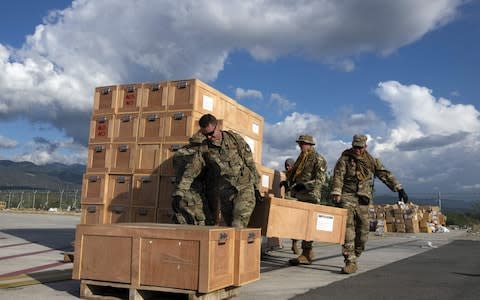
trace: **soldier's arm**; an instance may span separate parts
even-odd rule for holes
[[[199,149],[194,155],[192,159],[186,166],[182,176],[178,181],[174,195],[184,197],[185,192],[189,190],[194,180],[199,176],[206,164],[202,154]]]
[[[401,185],[390,171],[385,168],[379,159],[375,158],[375,170],[374,175],[382,181],[388,188],[394,192],[398,192],[402,187]]]
[[[237,134],[237,140],[239,148],[240,146],[240,151],[246,165],[250,170],[252,174],[253,178],[253,182],[256,190],[257,188],[258,190],[259,179],[260,181],[260,176],[256,167],[256,166],[251,149],[247,142],[241,136]]]
[[[344,182],[344,178],[346,171],[346,165],[345,160],[341,157],[340,157],[335,166],[333,174],[332,183],[332,188],[331,195],[334,196],[340,196],[342,193],[343,186]]]

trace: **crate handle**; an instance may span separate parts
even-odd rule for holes
[[[125,176],[117,176],[117,180],[116,178],[117,183],[125,183],[126,179],[125,181]]]
[[[256,236],[255,232],[249,232],[247,238],[247,243],[250,244],[255,242]]]
[[[182,89],[187,87],[188,86],[188,82],[186,81],[181,81],[177,82],[177,85],[176,85],[178,89]]]
[[[174,144],[170,146],[170,150],[172,151],[176,151],[180,149],[181,147],[181,145],[179,144]]]
[[[151,122],[156,121],[158,119],[158,115],[154,114],[149,115],[147,116],[147,120]]]
[[[218,240],[218,244],[221,245],[226,244],[226,243],[228,239],[228,234],[225,232],[221,232],[220,234],[219,232]]]
[[[104,148],[104,146],[102,145],[96,145],[95,148],[95,152],[103,152]]]
[[[142,176],[141,178],[141,182],[150,182],[152,181],[151,176]]]
[[[111,92],[111,88],[109,87],[105,88],[102,88],[101,91],[101,95],[107,95]]]
[[[118,146],[119,152],[127,152],[129,148],[129,146],[125,144],[122,144]]]
[[[99,176],[90,176],[89,179],[90,182],[97,182],[97,181],[99,178]]]
[[[139,208],[139,209],[138,211],[139,215],[144,216],[148,215],[148,210],[145,208]]]
[[[119,214],[123,212],[124,212],[125,208],[124,210],[124,207],[116,206],[117,207],[112,207],[112,212]]]
[[[96,211],[96,206],[88,206],[87,208],[87,212],[90,213],[95,213]]]
[[[96,121],[99,123],[105,123],[107,121],[107,117],[105,116],[100,116],[96,118]]]
[[[176,120],[182,120],[185,116],[186,115],[182,112],[177,112],[173,114],[173,119]]]
[[[127,85],[126,91],[127,89],[127,93],[131,93],[135,92],[136,89],[134,85],[129,85],[128,87]]]
[[[127,122],[131,121],[132,117],[131,115],[125,115],[121,117],[121,121],[123,122]]]
[[[151,84],[150,87],[151,91],[158,91],[160,88],[160,84],[156,83],[157,84]]]

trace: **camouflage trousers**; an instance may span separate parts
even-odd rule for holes
[[[219,187],[220,209],[224,220],[227,226],[230,226],[240,228],[245,228],[247,227],[252,213],[255,207],[256,202],[255,197],[254,187],[253,184],[235,188],[235,187],[227,185]]]
[[[204,210],[204,198],[198,191],[191,189],[183,197],[178,204],[174,205],[174,214],[173,219],[174,223],[181,224],[201,225],[205,225],[206,220],[206,216]]]
[[[355,194],[343,194],[340,206],[348,210],[346,226],[345,241],[342,247],[342,253],[345,259],[345,261],[356,262],[357,259],[365,249],[365,245],[368,239],[369,230],[368,209],[368,205],[364,204],[361,204],[361,199]]]

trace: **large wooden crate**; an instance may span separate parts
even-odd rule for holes
[[[258,205],[252,215],[249,227],[262,227],[262,233],[268,237],[276,237],[318,241],[343,244],[345,236],[347,213],[346,209],[322,205],[307,203],[294,200],[289,200],[272,197],[267,197],[263,203]]]
[[[234,267],[235,229],[227,227],[182,225],[174,224],[128,223],[124,224],[96,225],[78,225],[76,232],[73,279],[82,280],[86,279],[130,284],[132,287],[149,286],[194,290],[205,293],[234,285]]]
[[[260,279],[260,268],[261,232],[260,228],[244,228],[242,229],[236,229],[235,235],[235,261],[234,286],[240,286]]]

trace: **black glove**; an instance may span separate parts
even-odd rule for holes
[[[261,195],[259,190],[257,189],[255,189],[255,197],[256,203],[260,203],[264,201],[263,197]]]
[[[176,195],[172,197],[172,209],[177,213],[181,212],[181,210],[180,203],[182,199],[182,197],[178,195]]]
[[[280,188],[284,187],[286,191],[287,189],[288,191],[289,186],[288,181],[284,180],[285,181],[281,181],[279,187],[280,185]]]
[[[399,201],[403,201],[404,203],[408,203],[409,199],[408,200],[408,195],[406,193],[403,188],[398,191],[398,193]]]
[[[299,184],[295,184],[292,189],[296,192],[299,192],[306,189],[305,185],[302,183],[297,183]]]

